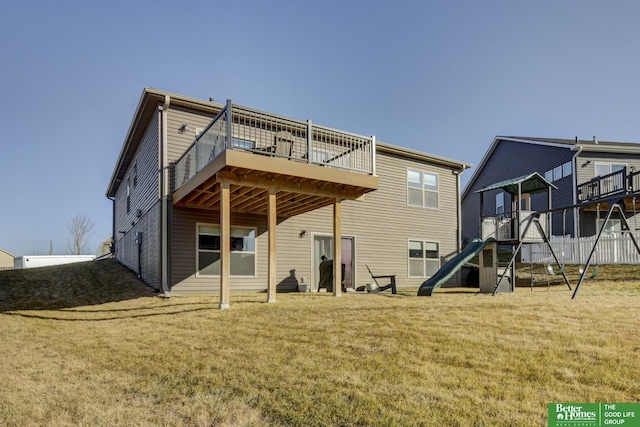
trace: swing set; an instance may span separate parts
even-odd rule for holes
[[[598,261],[597,247],[604,232],[614,211],[617,211],[621,220],[621,231],[628,233],[639,255],[640,253],[640,246],[632,231],[638,231],[637,224],[636,196],[632,199],[633,205],[634,222],[635,228],[631,228],[621,204],[624,202],[624,198],[615,198],[607,200],[602,200],[596,203],[596,224],[600,223],[601,215],[601,203],[608,203],[609,207],[602,223],[600,224],[596,238],[584,265],[579,268],[580,277],[576,286],[573,290],[572,299],[575,299],[583,281],[596,278],[600,273],[600,267]],[[546,234],[538,219],[540,214],[547,213],[551,213],[560,209],[549,209],[551,210],[538,212],[536,216],[532,216],[530,222],[526,225],[525,232],[533,223],[538,229],[538,231],[543,240],[547,245],[556,264],[559,268],[555,271],[551,263],[547,263],[546,270],[550,276],[562,275],[570,290],[572,290],[565,272],[565,249],[563,241],[562,254],[562,264],[554,251]],[[566,210],[573,208],[580,208],[586,206],[584,204],[561,208],[563,212],[563,235],[566,235]],[[515,255],[523,244],[520,242],[508,267],[509,268],[515,259]],[[498,285],[494,291],[494,296],[497,289]],[[593,267],[590,271],[590,269],[593,262]]]
[[[621,221],[621,231],[628,232],[631,239],[639,255],[640,253],[640,247],[633,233],[636,229],[632,230],[623,209],[619,203],[624,202],[624,198],[618,198],[616,199],[610,199],[606,201],[609,205],[606,217],[600,226],[595,242],[583,267],[579,269],[580,273],[580,277],[572,296],[572,299],[575,299],[582,283],[587,278],[595,278],[599,273],[599,268],[597,264],[597,246],[610,219],[614,210],[618,211]],[[633,200],[634,223],[637,222],[636,215],[636,198],[634,195]],[[595,265],[589,277],[587,277],[588,270],[595,256]],[[600,222],[600,201],[597,204],[597,222]]]
[[[510,179],[489,185],[476,191],[480,196],[481,229],[483,238],[494,237],[500,243],[511,246],[511,259],[499,276],[492,293],[494,296],[502,284],[510,282],[510,289],[513,290],[515,285],[515,261],[523,244],[534,244],[542,240],[548,249],[553,259],[547,259],[546,269],[550,276],[561,275],[569,289],[573,291],[572,300],[576,297],[583,280],[596,278],[600,273],[599,260],[601,264],[603,255],[597,255],[598,245],[614,211],[618,212],[621,223],[621,232],[628,232],[638,254],[640,254],[640,246],[635,237],[631,228],[622,205],[633,199],[634,222],[637,222],[636,199],[640,192],[631,193],[632,188],[616,188],[618,194],[600,197],[596,200],[586,200],[581,203],[557,208],[551,208],[551,190],[557,188],[537,173]],[[566,217],[567,211],[584,209],[595,206],[597,230],[596,238],[583,266],[579,269],[580,275],[577,285],[573,290],[566,274],[566,263],[565,240],[562,249],[562,264],[558,258],[545,231],[546,224],[542,215],[548,215],[551,220],[553,213],[562,211],[562,221],[563,235],[566,235]],[[483,196],[486,191],[501,190],[511,194],[513,208],[512,217],[505,222],[502,217],[483,218]],[[523,199],[523,195],[537,194],[547,191],[547,210],[531,211],[529,197]],[[492,265],[487,264],[486,269],[490,277],[497,273],[496,263],[492,261]],[[601,222],[601,210],[607,207],[605,218]],[[528,209],[521,208],[523,200],[527,203]],[[496,252],[498,248],[494,248],[493,256],[497,260]],[[503,228],[507,230],[507,234],[502,234]],[[555,261],[557,269],[551,264]],[[527,234],[531,227],[531,235]]]
[[[562,247],[562,251],[561,251],[563,259],[563,262],[558,271],[554,271],[552,266],[549,262],[547,265],[547,269],[548,273],[552,276],[554,276],[558,274],[563,274],[565,270],[564,256],[565,252],[565,244],[563,239]],[[566,209],[563,209],[562,223],[563,225],[562,232],[564,237],[566,234]]]

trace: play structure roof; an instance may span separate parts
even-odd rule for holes
[[[518,194],[518,185],[520,184],[522,193],[536,194],[547,191],[549,187],[556,189],[558,188],[538,173],[535,172],[530,174],[501,181],[490,185],[476,191],[476,193],[480,193],[492,190],[501,189],[515,195]]]

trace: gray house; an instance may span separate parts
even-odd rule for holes
[[[267,291],[267,301],[275,301],[276,291],[295,291],[302,283],[315,290],[320,282],[319,267],[322,258],[342,261],[332,266],[332,283],[342,283],[348,291],[372,282],[367,266],[377,275],[395,275],[397,287],[416,287],[440,268],[442,262],[460,250],[460,174],[471,165],[377,141],[372,137],[366,137],[233,104],[219,104],[153,89],[144,89],[105,194],[113,201],[113,239],[116,258],[149,284],[168,293],[220,294],[220,308],[227,308],[231,291]],[[333,286],[334,295],[342,292],[341,286]]]
[[[497,136],[494,140],[470,179],[462,194],[462,229],[463,243],[480,236],[480,195],[476,192],[494,183],[537,172],[557,188],[552,194],[552,207],[559,209],[552,214],[551,229],[553,235],[590,236],[595,234],[607,205],[589,202],[627,191],[633,192],[638,190],[637,174],[640,169],[640,144],[598,141],[595,137],[591,140],[534,138],[525,137]],[[484,193],[482,216],[500,215],[515,211],[515,201],[503,191],[495,190]],[[532,210],[542,210],[547,208],[547,195],[543,193],[519,202]],[[629,199],[625,206],[627,217],[633,217],[637,211],[635,200]],[[613,218],[606,226],[610,232],[620,231],[621,219]]]

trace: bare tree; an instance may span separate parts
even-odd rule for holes
[[[94,226],[92,222],[84,215],[78,214],[71,219],[67,226],[68,230],[72,237],[72,241],[68,245],[68,250],[75,255],[81,255],[86,246],[87,242],[86,241]]]

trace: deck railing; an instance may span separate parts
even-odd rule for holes
[[[543,239],[536,225],[531,222],[534,212],[523,210],[520,213],[520,221],[517,220],[518,216],[518,212],[509,212],[497,215],[487,216],[483,217],[481,223],[481,231],[482,239],[493,238],[499,242],[504,241],[508,241],[521,240],[527,242],[543,241]],[[546,234],[548,234],[548,219],[546,214],[538,215],[538,221]]]
[[[228,100],[226,105],[197,138],[175,164],[174,173],[174,189],[178,188],[194,176],[226,149],[241,150],[267,156],[280,158],[370,175],[375,175],[375,137],[365,137],[312,124],[310,120],[305,122],[286,118],[248,108],[234,105]]]
[[[640,191],[640,171],[631,171],[629,174],[626,167],[615,172],[602,176],[598,176],[587,182],[578,185],[577,188],[578,201],[581,202],[591,201],[622,193],[635,193]]]

